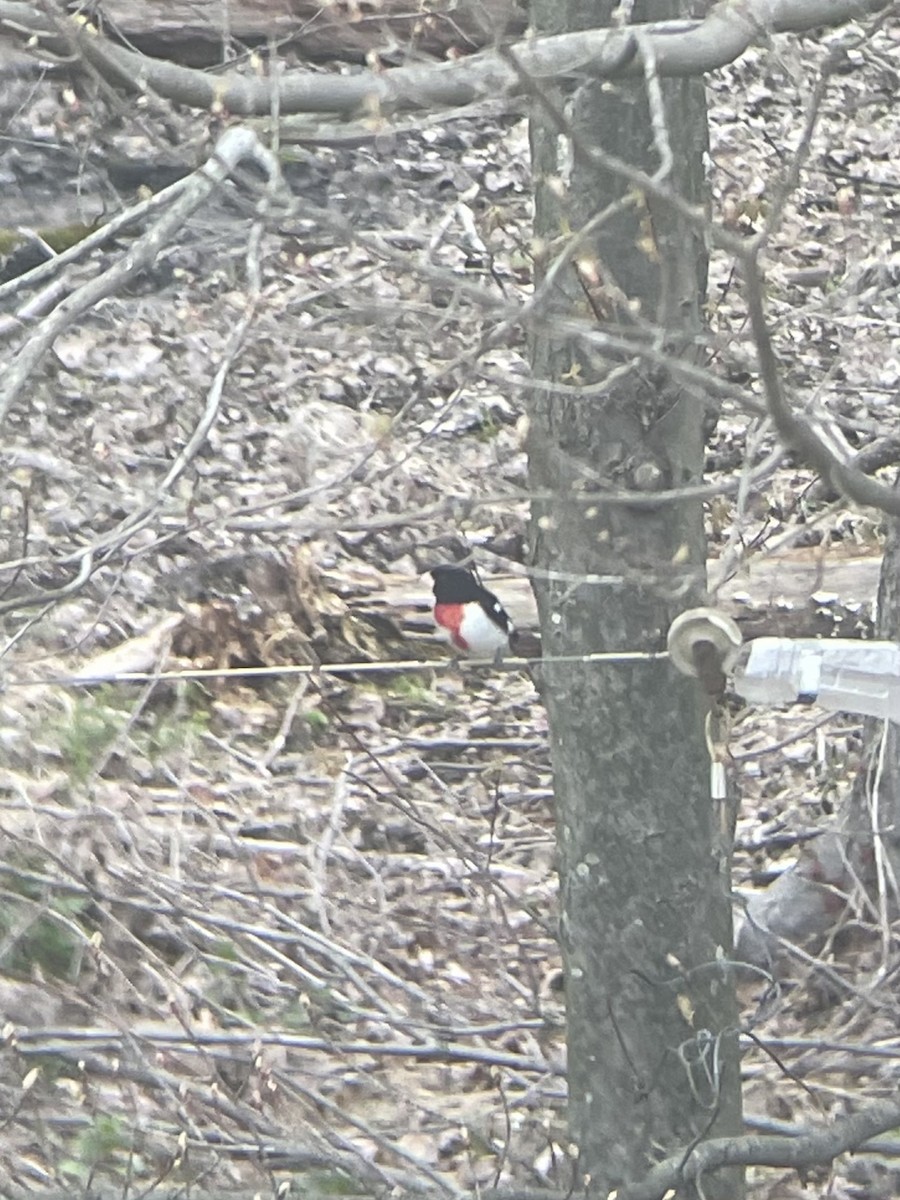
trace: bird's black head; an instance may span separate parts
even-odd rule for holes
[[[480,601],[484,594],[484,589],[470,571],[454,565],[445,564],[436,566],[427,572],[433,576],[433,589],[436,602],[442,604],[466,603],[472,601]]]

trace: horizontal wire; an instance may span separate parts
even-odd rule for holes
[[[119,672],[92,677],[87,675],[57,676],[28,680],[0,679],[0,689],[40,686],[87,687],[103,684],[145,683],[216,678],[253,678],[364,674],[442,670],[476,667],[488,667],[510,671],[541,664],[558,663],[585,664],[665,661],[669,658],[668,651],[612,651],[587,654],[507,658],[498,663],[491,659],[467,660],[460,659],[371,661],[234,668],[202,668],[153,672]]]

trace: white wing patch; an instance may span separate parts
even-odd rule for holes
[[[508,628],[500,626],[497,622],[507,616],[501,606],[495,602],[489,605],[492,614],[497,613],[496,621],[480,604],[474,603],[467,605],[459,633],[469,648],[468,652],[474,657],[491,658],[500,650],[508,648],[509,642]]]

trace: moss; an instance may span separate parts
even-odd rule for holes
[[[75,222],[69,225],[47,228],[40,228],[35,231],[36,235],[57,254],[64,252],[80,242],[99,228],[101,222],[88,224]],[[32,240],[13,228],[0,228],[0,258],[7,257],[23,246]]]

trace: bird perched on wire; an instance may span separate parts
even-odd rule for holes
[[[435,601],[433,612],[440,636],[458,650],[472,657],[500,659],[515,643],[516,633],[513,623],[497,597],[483,586],[472,571],[453,565],[440,565],[427,572],[432,575]]]

